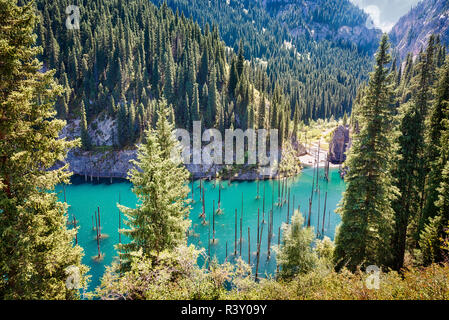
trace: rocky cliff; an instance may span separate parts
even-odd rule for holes
[[[334,131],[333,137],[331,143],[329,147],[330,161],[333,164],[339,164],[343,163],[346,159],[346,154],[349,149],[351,145],[350,132],[349,128],[341,125]]]
[[[390,33],[390,37],[398,51],[401,59],[404,59],[406,55],[410,52],[417,55],[423,47],[425,48],[429,38],[433,34],[439,34],[441,38],[441,42],[447,46],[449,43],[449,0],[426,0],[421,2],[397,22]]]
[[[78,149],[70,152],[65,160],[69,165],[71,171],[77,175],[84,176],[87,181],[97,178],[127,178],[127,173],[132,167],[131,160],[135,160],[137,156],[137,150],[114,150],[92,151],[83,151]],[[247,181],[259,179],[264,179],[275,178],[277,174],[273,174],[268,176],[260,174],[255,166],[244,165],[231,167],[222,165],[213,165],[187,164],[185,168],[192,174],[194,179],[214,179],[219,175],[224,179]],[[58,165],[61,166],[63,162]]]
[[[65,162],[69,164],[70,170],[77,175],[84,176],[88,181],[97,178],[126,178],[128,172],[132,167],[131,161],[137,158],[137,148],[129,148],[122,150],[117,150],[113,148],[113,129],[116,123],[109,118],[104,116],[100,116],[89,124],[89,132],[92,139],[93,151],[84,151],[80,149],[76,149],[69,152]],[[186,167],[192,174],[195,179],[202,179],[215,178],[219,173],[224,179],[241,180],[250,180],[276,178],[275,172],[270,176],[261,176],[255,166],[245,165],[232,167],[220,165],[211,165],[187,164]],[[68,123],[61,133],[61,138],[66,138],[70,140],[77,139],[80,135],[80,120],[78,119],[67,122]],[[298,154],[302,154],[306,152],[305,147],[301,144],[295,142],[294,147]],[[65,163],[59,163],[58,166],[62,166]],[[280,156],[277,162],[280,163]]]

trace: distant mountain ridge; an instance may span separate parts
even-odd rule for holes
[[[359,48],[371,53],[374,53],[378,46],[378,42],[382,33],[380,29],[375,28],[372,20],[368,14],[348,0],[262,0],[267,11],[280,21],[286,24],[292,36],[305,35],[317,41],[326,40],[337,43],[349,45],[355,45]]]
[[[427,41],[432,34],[440,34],[441,43],[447,46],[449,45],[449,0],[426,0],[421,2],[408,13],[399,20],[390,32],[390,37],[395,46],[398,51],[400,58],[404,59],[409,52],[416,56],[421,49],[426,47]]]

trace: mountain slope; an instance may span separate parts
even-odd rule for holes
[[[344,37],[338,38],[331,36],[341,29],[341,34],[345,33],[348,29],[365,24],[366,14],[346,0],[315,0],[305,1],[313,8],[301,17],[287,15],[285,9],[287,4],[289,10],[293,7],[299,10],[304,1],[285,1],[239,0],[198,0],[194,1],[184,0],[167,0],[166,2],[170,8],[192,18],[202,26],[208,24],[217,26],[226,45],[237,50],[242,39],[245,58],[253,61],[254,65],[265,68],[270,80],[270,87],[280,84],[290,101],[292,112],[298,104],[301,120],[336,117],[342,117],[345,111],[350,112],[357,87],[365,81],[372,64],[372,53],[369,48],[350,41]],[[376,48],[379,41],[374,37],[369,44]],[[348,13],[345,6],[341,6],[342,3],[352,9]],[[159,5],[162,0],[150,0]],[[314,29],[322,31],[313,33]],[[282,14],[282,20],[277,14]],[[311,36],[312,32],[316,37]]]
[[[292,35],[306,35],[311,38],[318,41],[323,40],[327,40],[347,46],[356,45],[358,49],[372,53],[377,49],[379,38],[380,40],[381,31],[373,26],[371,19],[366,13],[348,0],[264,0],[263,2],[267,10],[278,20],[286,25]]]
[[[122,147],[131,146],[140,140],[145,129],[154,125],[156,120],[156,109],[161,106],[154,102],[164,97],[173,108],[173,116],[178,127],[190,128],[194,121],[201,120],[207,128],[216,125],[221,129],[232,127],[245,128],[253,122],[262,95],[269,99],[270,95],[266,90],[267,77],[261,70],[257,70],[237,59],[237,55],[226,48],[216,28],[201,30],[197,23],[173,12],[165,5],[157,7],[147,0],[99,0],[94,2],[87,0],[77,2],[81,12],[80,29],[67,30],[63,22],[67,15],[60,8],[66,8],[67,0],[37,0],[36,5],[42,20],[37,28],[38,44],[43,46],[42,59],[46,68],[56,70],[56,77],[67,90],[56,104],[59,118],[71,120],[78,119],[85,113],[86,123],[83,130],[89,131],[93,146],[104,145]],[[103,127],[113,127],[103,135],[110,137],[103,142],[98,139]]]
[[[431,34],[439,34],[442,44],[449,45],[449,1],[445,0],[426,0],[421,2],[397,22],[390,33],[390,38],[395,45],[399,53],[401,59],[404,59],[406,55],[410,52],[414,55],[418,54],[421,49],[425,47]]]

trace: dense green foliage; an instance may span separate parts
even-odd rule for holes
[[[393,241],[393,247],[395,254],[394,267],[399,271],[403,266],[406,246],[407,230],[410,232],[413,228],[409,228],[410,223],[416,225],[416,220],[422,212],[427,163],[427,159],[425,139],[426,121],[432,96],[432,87],[435,81],[436,58],[439,48],[435,43],[435,37],[431,36],[427,51],[421,53],[414,67],[414,75],[405,74],[404,78],[407,84],[403,83],[404,87],[396,80],[398,86],[397,93],[399,97],[400,105],[397,111],[398,115],[398,128],[400,133],[398,139],[398,157],[393,169],[393,174],[396,179],[395,183],[401,194],[393,203],[395,213],[395,229]],[[408,64],[406,70],[411,71]],[[403,76],[399,73],[395,76]]]
[[[222,264],[212,261],[210,268],[197,266],[198,257],[205,254],[204,250],[199,251],[192,247],[181,246],[173,251],[164,251],[156,261],[136,256],[132,263],[131,272],[120,274],[116,265],[109,267],[96,294],[100,299],[140,300],[144,299],[157,300],[169,300],[173,299],[186,300],[330,300],[447,300],[449,296],[449,265],[435,265],[425,268],[409,268],[402,275],[393,271],[380,274],[379,289],[369,289],[366,285],[369,275],[359,271],[352,273],[347,270],[338,272],[322,267],[288,280],[277,280],[273,278],[262,279],[256,282],[250,268],[240,259],[234,264],[227,262]]]
[[[82,117],[82,106],[84,106],[88,125],[98,117],[108,116],[116,119],[115,144],[122,148],[142,139],[144,130],[155,126],[157,118],[155,101],[164,97],[173,108],[177,127],[191,128],[192,121],[202,120],[205,126],[223,129],[231,127],[247,128],[248,123],[255,123],[260,98],[258,93],[266,91],[267,75],[261,70],[257,70],[244,63],[243,55],[238,56],[227,50],[220,38],[217,27],[210,29],[207,25],[202,31],[197,23],[173,12],[164,4],[159,9],[146,0],[130,0],[125,3],[116,0],[90,1],[81,1],[73,3],[80,6],[80,29],[67,30],[64,23],[66,15],[62,9],[70,3],[65,0],[52,1],[38,0],[37,6],[41,14],[41,22],[38,27],[39,41],[44,47],[42,57],[46,66],[58,69],[56,75],[63,86],[70,89],[58,101],[56,108],[60,118],[66,119]]]
[[[315,232],[312,227],[303,228],[304,222],[304,218],[300,212],[296,211],[289,224],[283,224],[282,243],[276,251],[277,255],[276,256],[277,263],[280,267],[280,276],[283,278],[291,278],[298,274],[302,274],[307,273],[317,267],[318,262],[318,258],[312,247],[312,244],[315,239]]]
[[[155,130],[149,129],[145,135],[145,142],[139,146],[137,160],[133,161],[134,167],[129,173],[129,179],[133,184],[133,191],[139,199],[139,205],[134,209],[118,205],[120,209],[126,216],[125,224],[129,227],[119,231],[129,237],[131,241],[125,244],[119,244],[120,257],[126,267],[130,266],[130,257],[141,249],[143,257],[149,257],[152,252],[157,255],[164,250],[174,248],[186,242],[186,233],[190,224],[188,217],[189,210],[187,197],[190,190],[186,184],[189,174],[183,165],[176,161],[177,149],[177,142],[172,135],[173,125],[168,120],[169,109],[164,102],[158,105],[158,121]]]
[[[389,248],[391,237],[391,220],[393,216],[391,201],[395,198],[397,191],[393,184],[390,170],[391,166],[391,154],[395,152],[391,134],[392,128],[393,78],[388,65],[391,61],[387,36],[383,36],[379,50],[376,56],[376,65],[364,94],[361,104],[357,111],[360,128],[360,132],[355,135],[353,145],[346,164],[350,169],[345,179],[347,187],[338,211],[342,216],[342,224],[336,235],[336,261],[338,268],[345,266],[354,271],[359,265],[386,265],[390,263],[391,255]]]
[[[55,119],[54,102],[63,90],[54,80],[54,71],[40,72],[42,65],[36,58],[41,49],[35,46],[35,36],[33,32],[37,20],[32,5],[18,6],[14,0],[0,0],[0,200],[0,299],[72,299],[77,297],[77,290],[65,284],[70,275],[69,271],[77,269],[80,285],[85,284],[84,275],[88,267],[81,265],[82,249],[78,246],[73,246],[74,231],[67,230],[67,206],[57,201],[57,195],[53,192],[56,184],[69,182],[70,173],[67,166],[52,170],[57,161],[64,159],[69,149],[77,145],[79,141],[68,141],[59,138],[59,133],[65,125],[65,121]]]
[[[293,115],[297,103],[299,107],[299,115],[302,120],[336,117],[342,117],[345,111],[350,112],[357,87],[366,80],[366,75],[372,63],[373,39],[369,39],[369,47],[364,47],[356,44],[338,40],[330,35],[327,39],[316,40],[310,35],[313,24],[318,23],[330,28],[329,35],[335,34],[339,27],[346,25],[351,26],[364,25],[367,15],[348,1],[322,0],[312,2],[313,10],[303,12],[303,6],[296,3],[286,9],[286,13],[279,16],[276,2],[264,6],[263,1],[233,0],[229,2],[218,0],[197,0],[193,2],[186,0],[167,0],[168,6],[204,24],[217,25],[221,36],[225,43],[237,52],[242,39],[246,59],[250,61],[255,68],[261,67],[266,69],[269,81],[263,84],[271,93],[277,84],[281,84],[283,93],[287,95]],[[162,0],[153,0],[154,3],[161,4]],[[254,82],[260,81],[256,77]]]
[[[398,140],[400,147],[399,155],[394,172],[397,178],[396,184],[400,190],[401,195],[395,205],[395,222],[396,228],[394,248],[396,261],[394,267],[399,270],[403,265],[406,250],[417,258],[419,262],[426,264],[445,259],[440,245],[445,238],[444,229],[447,225],[449,213],[444,207],[445,197],[444,177],[443,170],[448,160],[447,149],[449,139],[447,125],[449,114],[447,107],[449,96],[448,76],[449,64],[443,62],[446,55],[445,47],[441,46],[439,37],[434,36],[429,39],[427,50],[420,53],[415,63],[408,57],[404,70],[397,80],[397,93],[399,105],[398,114],[399,126],[401,133]]]
[[[437,36],[431,36],[426,51],[421,52],[414,62],[410,54],[404,64],[398,71],[396,61],[390,64],[387,51],[382,55],[386,57],[381,77],[380,66],[384,40],[377,56],[378,64],[367,87],[361,89],[352,117],[355,133],[353,146],[346,164],[349,170],[347,177],[348,187],[339,210],[343,220],[336,239],[336,262],[353,270],[372,264],[389,267],[399,270],[411,263],[428,265],[446,259],[442,247],[446,236],[444,231],[448,223],[447,196],[447,174],[445,170],[448,160],[448,113],[447,106],[449,101],[448,78],[449,63],[444,64],[445,50]]]
[[[232,1],[229,6],[223,1],[169,1],[158,8],[145,0],[132,0],[125,3],[116,0],[88,1],[56,1],[38,0],[36,4],[42,18],[38,28],[38,42],[44,49],[42,56],[45,67],[57,69],[56,76],[67,91],[57,102],[56,108],[61,119],[82,118],[81,105],[84,104],[87,124],[107,116],[115,119],[114,144],[120,148],[142,140],[144,130],[156,124],[155,101],[163,96],[173,106],[177,127],[191,128],[192,121],[202,120],[205,126],[220,128],[245,128],[263,123],[279,129],[283,132],[281,143],[296,113],[298,120],[338,117],[351,110],[356,88],[363,82],[371,60],[370,55],[353,44],[349,45],[326,40],[316,41],[306,36],[292,36],[283,23],[258,2]],[[315,11],[304,22],[322,22],[336,27],[344,23],[354,25],[365,19],[363,14],[347,4],[334,13],[337,21],[329,21],[329,4],[323,7],[323,12]],[[80,29],[67,30],[64,22],[67,16],[63,9],[70,4],[79,5],[81,18]],[[85,150],[90,148],[89,143],[83,143]],[[173,13],[167,5],[180,12]],[[244,13],[243,7],[248,8],[248,14]],[[84,141],[88,139],[83,129]],[[351,7],[352,11],[345,13],[347,8]],[[225,44],[233,49],[229,51]]]

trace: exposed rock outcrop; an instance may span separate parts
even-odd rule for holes
[[[116,123],[110,118],[105,116],[98,116],[89,126],[89,132],[94,146],[101,146],[93,151],[85,151],[78,149],[70,151],[66,159],[71,171],[76,175],[85,176],[87,180],[94,178],[126,178],[128,172],[132,167],[131,161],[137,158],[137,148],[130,148],[122,150],[116,150],[112,148],[113,142],[113,131]],[[250,180],[275,178],[278,172],[268,175],[264,175],[260,174],[258,168],[253,165],[241,165],[232,167],[223,165],[193,164],[187,164],[186,168],[192,174],[195,179],[212,179],[219,175],[226,179],[252,181]],[[81,134],[80,125],[80,119],[69,121],[59,137],[71,140],[78,138]],[[298,156],[305,155],[307,151],[303,144],[296,141],[292,141],[292,145]],[[282,150],[279,150],[277,163],[280,163]],[[64,165],[59,163],[58,166]]]
[[[69,153],[66,160],[70,166],[70,170],[75,174],[90,177],[102,177],[123,178],[127,178],[127,173],[132,166],[130,160],[136,159],[136,150],[116,150],[104,151],[90,152],[78,150],[74,150]]]
[[[66,161],[69,165],[70,169],[74,174],[84,176],[89,180],[92,178],[126,178],[128,172],[132,167],[131,160],[137,159],[137,150],[120,150],[98,151],[82,151],[78,149],[70,152],[67,157]],[[224,179],[251,181],[251,180],[275,178],[278,174],[264,175],[260,174],[257,167],[249,165],[234,166],[233,168],[223,165],[191,164],[187,164],[186,168],[193,175],[194,179],[214,179],[219,175]],[[62,162],[57,166],[63,166]]]
[[[111,147],[113,143],[113,129],[116,123],[107,117],[98,117],[89,125],[89,133],[91,137],[93,145],[103,147],[92,151],[85,151],[78,149],[72,150],[68,154],[65,162],[69,164],[70,169],[75,175],[85,176],[87,180],[95,178],[126,178],[129,170],[133,167],[130,161],[137,159],[137,148],[132,149],[116,150]],[[187,164],[186,167],[192,174],[195,179],[210,179],[215,178],[219,173],[224,179],[241,180],[250,180],[274,178],[277,174],[265,175],[261,175],[255,166],[247,165],[235,166],[232,168],[222,165],[192,164]],[[80,127],[80,119],[69,121],[59,137],[71,140],[78,138],[81,132]],[[295,143],[294,148],[299,153],[306,152],[303,144]],[[56,166],[60,167],[64,163],[60,163]]]
[[[433,34],[439,34],[441,38],[441,42],[447,46],[449,43],[449,1],[445,0],[426,0],[421,2],[407,14],[398,21],[390,33],[390,37],[396,48],[399,52],[401,60],[410,52],[417,56],[421,49],[425,49],[427,45],[429,37]]]
[[[346,159],[346,152],[350,147],[351,143],[349,126],[347,127],[340,125],[334,132],[333,137],[331,143],[329,147],[330,161],[333,164],[339,164],[343,163]]]

